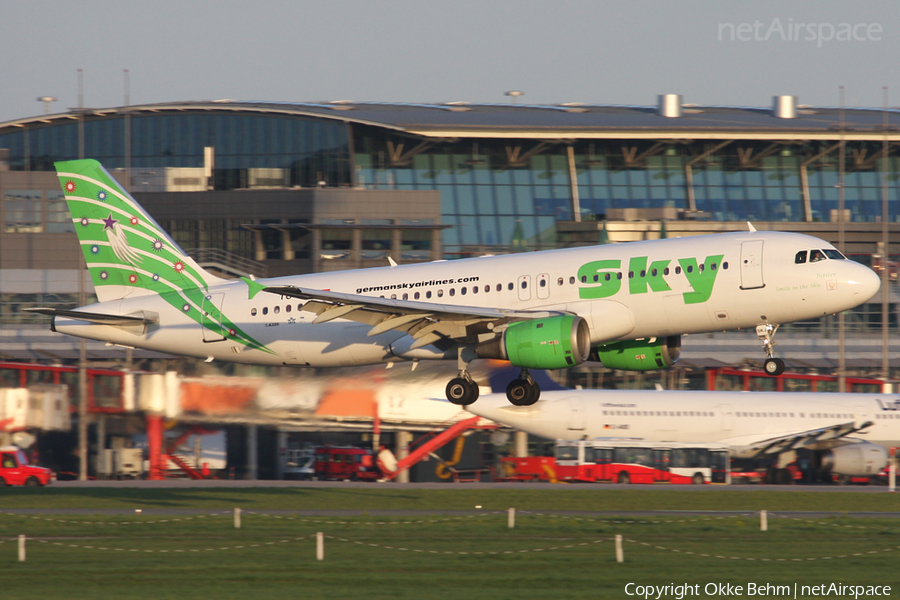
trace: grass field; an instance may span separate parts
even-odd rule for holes
[[[722,491],[687,492],[671,488],[630,490],[516,489],[472,489],[422,490],[371,486],[358,488],[224,489],[196,490],[72,489],[0,490],[0,508],[128,509],[120,514],[0,514],[0,592],[3,598],[208,598],[425,598],[627,598],[625,584],[700,584],[701,597],[706,583],[794,585],[843,584],[894,585],[893,594],[900,592],[900,523],[897,519],[833,517],[825,519],[769,518],[769,532],[760,532],[758,515],[618,517],[608,514],[563,515],[544,511],[718,510],[727,511],[900,511],[898,495],[814,492]],[[430,514],[385,517],[370,515],[311,517],[271,510],[382,510],[386,509],[426,511]],[[18,563],[16,535],[28,535],[26,563]],[[616,563],[613,537],[624,536],[625,563]],[[325,534],[325,561],[316,561],[316,531]],[[242,528],[234,529],[231,508],[242,507]],[[506,508],[517,507],[516,528],[508,529]],[[184,509],[184,514],[154,513],[154,509]]]

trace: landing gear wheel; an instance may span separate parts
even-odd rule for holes
[[[537,382],[531,381],[531,392],[529,400],[525,405],[530,406],[536,403],[539,399],[541,394],[541,390]]]
[[[446,387],[445,393],[448,400],[452,403],[461,406],[469,405],[475,402],[479,395],[479,387],[472,381],[462,377],[458,377],[451,380]]]
[[[764,363],[764,372],[770,376],[779,376],[784,372],[785,368],[784,360],[774,358],[774,349],[775,343],[773,338],[778,329],[779,325],[766,323],[756,327],[756,332],[767,357]]]
[[[532,380],[519,378],[512,381],[508,386],[506,392],[508,400],[515,406],[530,406],[536,403],[540,396],[541,390],[537,383]]]
[[[778,358],[770,358],[765,361],[764,366],[764,370],[767,375],[772,376],[779,376],[784,372],[785,368],[785,364],[783,360]]]
[[[514,406],[524,406],[529,396],[529,390],[527,382],[523,379],[515,379],[509,383],[506,392],[507,398]]]

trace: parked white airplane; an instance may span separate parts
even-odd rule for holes
[[[72,310],[31,309],[53,317],[52,329],[61,333],[181,355],[265,365],[343,366],[407,360],[457,358],[460,374],[447,385],[447,398],[460,405],[472,404],[479,393],[466,368],[474,358],[501,358],[522,369],[522,375],[511,383],[506,394],[517,406],[536,402],[540,392],[527,370],[574,366],[592,357],[610,368],[640,370],[667,368],[678,359],[681,334],[756,327],[767,355],[766,371],[779,375],[785,363],[773,357],[772,338],[779,324],[848,310],[870,299],[881,286],[877,275],[818,238],[784,232],[744,232],[429,263],[259,280],[222,280],[206,272],[180,248],[96,160],[79,160],[55,164],[100,303]]]
[[[876,474],[887,465],[889,447],[900,447],[900,395],[891,394],[611,390],[544,391],[541,401],[526,407],[509,406],[502,394],[486,395],[475,405],[466,408],[474,414],[540,437],[567,440],[617,437],[658,442],[721,443],[730,446],[732,458],[747,459],[777,456],[780,467],[794,461],[796,450],[805,449],[814,453],[817,465],[836,474],[855,476]]]

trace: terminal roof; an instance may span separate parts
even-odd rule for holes
[[[295,115],[329,119],[393,130],[419,136],[454,139],[459,138],[610,139],[635,138],[660,139],[754,139],[793,140],[839,139],[842,130],[846,139],[900,140],[900,110],[874,108],[798,107],[796,119],[776,118],[771,107],[713,106],[684,105],[680,117],[663,117],[655,106],[567,104],[557,105],[444,103],[430,104],[341,101],[288,103],[226,100],[163,103],[99,109],[84,109],[87,118],[110,116],[117,117],[126,112],[136,116],[171,113],[204,112]],[[0,124],[0,133],[11,127],[35,126],[77,118],[78,109],[65,113],[33,117]],[[887,116],[888,128],[883,127]]]

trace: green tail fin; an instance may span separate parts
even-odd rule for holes
[[[135,295],[202,288],[221,280],[206,272],[190,258],[112,176],[97,160],[86,159],[54,163],[99,300],[104,301]]]

